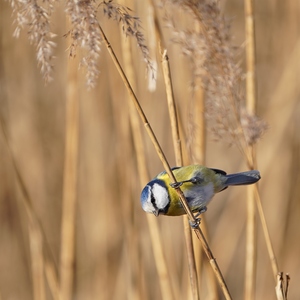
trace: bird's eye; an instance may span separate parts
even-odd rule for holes
[[[154,204],[155,204],[155,198],[152,192],[151,195],[151,203]]]
[[[194,184],[199,184],[204,181],[203,180],[202,178],[197,176],[198,177],[195,177],[191,178],[190,182]]]

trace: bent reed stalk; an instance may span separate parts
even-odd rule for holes
[[[177,182],[175,177],[171,170],[170,166],[157,139],[149,122],[125,74],[114,51],[105,34],[102,28],[99,23],[100,34],[116,67],[135,106],[141,119],[150,138],[163,165],[172,182],[175,183]],[[201,230],[197,224],[197,228],[193,228],[195,233],[200,241],[214,271],[226,299],[232,299],[225,281],[223,276],[218,265],[208,244]],[[178,194],[182,204],[187,214],[190,221],[194,223],[197,221],[189,208],[186,200],[180,188],[174,188]]]

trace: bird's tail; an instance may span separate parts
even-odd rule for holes
[[[234,185],[247,185],[256,183],[256,182],[261,179],[259,171],[255,170],[250,170],[252,171],[248,171],[239,173],[225,175],[225,176],[227,179],[225,183],[227,186]]]

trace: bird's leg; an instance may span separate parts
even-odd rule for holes
[[[170,183],[170,185],[172,188],[176,188],[175,189],[180,187],[184,182],[185,181],[181,181],[181,182]]]
[[[196,215],[193,217],[195,217],[195,221],[189,221],[190,225],[193,228],[191,229],[196,229],[199,225],[201,221],[201,218],[198,217],[203,213],[207,211],[207,207],[205,206],[201,208],[200,208]]]
[[[203,180],[199,177],[193,177],[190,179],[178,182],[172,183],[170,183],[170,186],[173,188],[179,188],[182,184],[187,183],[191,183],[196,184],[201,182]]]
[[[199,217],[199,216],[207,211],[207,207],[205,206],[201,208],[200,208],[196,215],[195,214],[195,218]]]

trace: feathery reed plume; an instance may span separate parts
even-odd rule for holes
[[[66,35],[70,35],[72,40],[70,47],[70,56],[75,56],[78,45],[86,50],[81,63],[87,70],[86,76],[87,80],[87,85],[90,87],[94,87],[99,73],[97,63],[100,53],[102,40],[99,28],[99,23],[97,17],[98,8],[102,8],[104,16],[114,20],[122,24],[122,28],[125,35],[134,37],[145,61],[148,68],[154,70],[149,55],[149,51],[146,45],[144,36],[141,30],[141,22],[139,18],[130,14],[131,10],[123,5],[117,4],[112,1],[104,1],[99,4],[92,0],[83,0],[76,2],[71,0],[67,2],[66,10],[71,19],[72,27],[70,31]]]
[[[21,29],[26,28],[29,40],[36,48],[37,61],[44,79],[47,83],[52,80],[53,61],[54,57],[53,52],[56,44],[53,40],[56,35],[50,31],[50,18],[53,11],[54,0],[43,1],[42,6],[35,0],[9,0],[15,16],[15,21],[17,24],[14,34],[15,37],[19,37]]]
[[[248,165],[252,170],[255,166],[256,156],[255,158],[253,147],[266,129],[266,123],[255,116],[255,86],[253,74],[250,88],[247,89],[247,103],[244,95],[240,87],[244,79],[244,75],[241,68],[234,60],[234,55],[238,52],[230,46],[229,26],[220,12],[217,1],[205,1],[180,0],[176,1],[171,1],[173,5],[177,5],[186,10],[186,13],[190,15],[200,28],[200,30],[191,29],[177,30],[178,24],[168,17],[168,23],[174,33],[174,41],[180,44],[183,52],[187,56],[192,60],[192,69],[195,83],[197,78],[201,78],[202,85],[206,92],[206,109],[207,126],[217,139],[225,141],[230,144],[235,144],[243,154]],[[249,205],[251,209],[249,209],[248,227],[247,236],[247,270],[246,274],[247,290],[246,295],[250,299],[254,292],[256,254],[255,215],[255,209],[253,205]],[[248,193],[248,203],[254,203],[253,197],[255,193],[253,192],[254,186]],[[251,46],[251,70],[253,70],[254,54],[253,43]],[[271,244],[268,233],[265,237],[267,244]],[[251,105],[248,100],[251,88]],[[264,219],[264,214],[260,215],[262,222]],[[256,199],[259,207],[259,198]],[[165,2],[169,4],[170,0]]]
[[[121,23],[123,31],[126,35],[134,37],[145,61],[148,69],[154,77],[154,68],[149,56],[149,50],[145,42],[144,35],[141,30],[141,22],[139,18],[130,14],[131,10],[127,7],[117,4],[112,1],[98,3],[94,0],[81,0],[77,1],[71,0],[67,0],[65,9],[66,13],[70,18],[71,27],[64,36],[71,36],[71,41],[69,48],[69,53],[71,57],[76,56],[78,46],[83,50],[82,59],[80,65],[86,69],[86,78],[88,87],[94,87],[99,74],[98,64],[101,48],[101,36],[99,30],[99,22],[97,18],[98,8],[102,6],[104,15]],[[50,19],[54,9],[54,0],[43,1],[41,5],[37,0],[9,0],[14,13],[17,26],[13,35],[18,37],[22,28],[27,29],[28,37],[29,41],[36,46],[37,56],[37,61],[40,66],[41,72],[46,82],[52,81],[53,60],[54,58],[53,52],[56,44],[53,40],[57,35],[50,31]]]
[[[202,85],[206,92],[206,109],[207,127],[214,135],[219,140],[224,140],[230,144],[236,144],[241,151],[249,158],[248,145],[255,144],[266,128],[265,122],[261,120],[246,110],[244,97],[239,87],[244,77],[241,68],[234,61],[234,50],[230,45],[229,26],[220,12],[217,2],[183,0],[181,1],[165,1],[166,4],[178,5],[182,8],[199,24],[200,30],[188,29],[178,29],[178,24],[174,22],[170,16],[167,16],[168,26],[172,29],[174,36],[174,42],[180,44],[183,54],[189,57],[192,62],[192,69],[194,78],[201,78]]]
[[[65,36],[70,36],[71,41],[71,45],[69,46],[70,56],[73,57],[76,55],[78,45],[84,50],[83,57],[81,61],[81,65],[86,68],[86,78],[88,87],[94,87],[99,73],[97,64],[100,53],[101,38],[98,25],[97,14],[97,6],[94,0],[82,0],[78,1],[70,0],[66,2],[66,12],[70,18],[71,28]]]
[[[136,16],[132,16],[130,13],[133,11],[128,7],[115,3],[112,1],[104,1],[99,5],[103,5],[103,12],[107,17],[119,22],[122,26],[122,30],[125,35],[135,37],[138,47],[141,51],[143,57],[148,69],[152,72],[152,76],[154,76],[153,69],[154,68],[151,59],[149,55],[149,50],[147,45],[145,39],[144,35],[141,30],[141,20]]]

